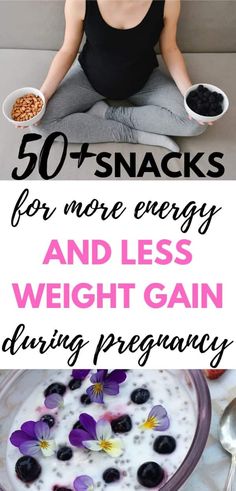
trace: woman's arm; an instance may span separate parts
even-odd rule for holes
[[[83,21],[85,14],[85,0],[66,0],[65,9],[65,16],[66,24],[64,41],[61,48],[54,58],[46,78],[41,88],[41,90],[45,96],[47,102],[54,93],[72,65],[79,50],[83,34]]]
[[[185,63],[183,56],[177,45],[176,38],[178,21],[180,13],[180,0],[166,0],[165,4],[164,19],[164,26],[163,30],[161,34],[160,43],[161,53],[167,67],[169,71],[180,91],[184,96],[189,87],[192,85]]]

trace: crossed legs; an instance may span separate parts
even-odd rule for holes
[[[48,104],[46,113],[37,128],[37,132],[41,133],[44,137],[55,131],[59,131],[63,132],[71,143],[81,143],[86,142],[90,143],[115,142],[137,142],[136,131],[126,126],[122,123],[110,121],[98,118],[93,115],[86,112],[97,102],[105,98],[95,91],[91,85],[78,62],[69,72]]]
[[[198,124],[194,119],[190,121],[186,112],[182,95],[173,81],[157,68],[153,72],[148,81],[141,91],[140,91],[128,99],[135,107],[111,107],[107,109],[105,117],[110,120],[117,121],[137,130],[159,134],[173,136],[194,136],[199,135],[205,131],[206,127]]]
[[[55,131],[64,132],[71,143],[81,143],[85,142],[92,143],[117,142],[142,143],[165,146],[172,150],[176,150],[174,142],[164,136],[192,136],[199,135],[205,131],[206,127],[200,125],[195,121],[190,121],[185,110],[182,96],[173,81],[163,74],[159,69],[155,69],[142,90],[128,99],[132,106],[121,107],[107,106],[103,101],[104,97],[93,89],[79,63],[77,63],[69,72],[48,104],[47,111],[36,130],[45,137]],[[102,118],[101,110],[102,105]]]

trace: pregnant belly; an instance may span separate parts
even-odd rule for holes
[[[141,90],[147,81],[157,63],[156,58],[144,63],[143,62],[137,62],[130,64],[125,64],[117,66],[115,63],[109,66],[105,63],[99,64],[91,61],[89,62],[80,58],[80,61],[85,73],[94,89],[105,97],[110,99],[119,100],[126,99]]]

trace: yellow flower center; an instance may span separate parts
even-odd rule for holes
[[[39,445],[41,449],[48,449],[49,446],[48,441],[44,440],[40,440]]]
[[[99,444],[102,450],[107,451],[105,450],[110,450],[112,447],[112,443],[110,441],[106,440],[100,440]]]
[[[143,422],[142,428],[147,429],[152,429],[158,426],[158,421],[156,417],[152,416],[153,417],[148,418],[144,424]]]
[[[103,390],[103,384],[101,383],[95,383],[93,389],[93,390],[95,394],[95,395],[99,395]]]

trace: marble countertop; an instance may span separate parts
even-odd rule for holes
[[[225,407],[232,399],[236,397],[236,370],[228,370],[220,379],[213,381],[209,381],[209,385],[212,399],[212,406],[213,410],[212,417],[211,430],[206,448],[204,452],[201,460],[197,468],[192,475],[185,487],[185,491],[223,491],[230,464],[230,456],[222,449],[217,437],[218,433],[218,426],[220,417]],[[0,384],[9,371],[0,370]],[[236,481],[233,490],[236,491]]]

